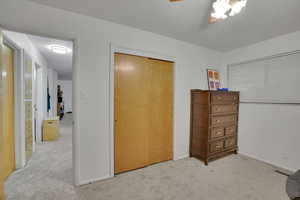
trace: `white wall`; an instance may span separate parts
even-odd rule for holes
[[[65,113],[68,112],[72,112],[72,89],[73,91],[72,84],[72,80],[59,80],[57,84],[61,86],[61,90],[63,91],[63,95],[64,109]]]
[[[74,81],[74,106],[75,134],[74,139],[75,169],[76,173],[75,180],[76,184],[81,184],[108,177],[110,170],[110,153],[109,108],[110,103],[109,94],[110,42],[128,48],[141,50],[174,57],[176,58],[175,79],[175,98],[174,127],[175,146],[174,157],[177,159],[183,157],[188,156],[189,142],[189,121],[190,95],[189,90],[192,88],[207,88],[205,69],[209,66],[219,67],[221,54],[215,51],[204,48],[148,32],[77,14],[36,4],[28,1],[12,0],[0,0],[0,24],[5,27],[11,29],[67,39],[75,39],[75,64],[73,77]]]
[[[240,106],[239,141],[240,153],[245,154],[250,156],[293,171],[300,168],[300,155],[299,157],[300,147],[299,143],[300,139],[299,129],[300,131],[300,105],[267,104],[242,103]],[[223,57],[223,74],[226,74],[225,66],[229,64],[261,58],[281,53],[289,52],[297,50],[300,50],[300,31],[285,35],[268,40],[249,46],[226,53]]]
[[[37,63],[42,66],[47,67],[48,63],[38,50],[33,44],[27,36],[28,35],[20,33],[9,31],[4,31],[5,36],[6,36],[13,41],[19,46],[25,50],[31,57],[33,61],[33,63]]]

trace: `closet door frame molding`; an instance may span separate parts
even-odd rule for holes
[[[25,124],[23,123],[25,119],[25,112],[21,112],[26,108],[23,100],[24,94],[24,87],[23,80],[24,82],[23,73],[23,69],[24,63],[23,65],[24,50],[16,43],[7,37],[4,32],[3,37],[3,42],[14,50],[14,125],[15,155],[15,165],[17,169],[23,168],[26,164],[25,151]]]
[[[144,57],[173,62],[173,117],[173,125],[172,123],[173,129],[173,160],[177,160],[176,154],[175,147],[176,142],[175,127],[175,98],[176,92],[175,88],[176,78],[175,73],[176,75],[176,58],[171,56],[165,55],[158,53],[144,50],[136,49],[125,47],[112,43],[110,43],[110,58],[109,81],[109,85],[110,83],[109,90],[109,150],[110,148],[109,155],[110,162],[109,165],[110,173],[110,177],[114,177],[114,121],[114,81],[115,63],[114,61],[116,52],[117,53],[119,53],[131,55]]]

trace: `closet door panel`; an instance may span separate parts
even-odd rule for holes
[[[149,66],[146,58],[135,56],[120,54],[115,54],[115,61],[115,119],[114,125],[115,139],[115,173],[118,173],[142,167],[148,165],[148,136],[151,128],[150,125],[151,116],[149,107],[150,97],[149,93],[150,87],[150,74]]]
[[[1,118],[0,116],[1,123],[0,130],[1,128],[0,139],[1,157],[0,166],[1,164],[0,179],[5,180],[15,169],[15,153],[14,148],[15,150],[14,137],[14,75],[13,77],[14,72],[13,67],[14,69],[14,50],[5,44],[0,44],[2,45],[0,53],[1,59],[1,64],[0,71],[1,75],[0,84],[0,112]]]
[[[173,101],[173,63],[136,56],[121,54],[115,54],[115,69],[114,114],[115,120],[114,124],[115,154],[115,173],[118,173],[143,167],[155,163],[172,159],[173,155]]]
[[[151,77],[151,86],[150,93],[151,103],[149,104],[151,115],[151,130],[149,133],[149,164],[151,164],[169,160],[173,158],[173,63],[170,62],[152,59],[148,59],[152,76]]]

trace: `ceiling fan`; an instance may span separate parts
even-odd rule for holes
[[[209,19],[208,18],[209,23],[214,23],[218,21],[223,20],[227,18],[235,15],[241,12],[241,11],[245,6],[246,8],[247,0],[214,0],[214,1],[212,5],[212,10]],[[182,1],[184,0],[168,0],[171,2],[177,2]]]

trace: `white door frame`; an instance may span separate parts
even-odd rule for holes
[[[15,151],[15,157],[16,169],[19,169],[25,166],[26,162],[25,147],[25,115],[24,111],[25,107],[24,102],[24,91],[23,64],[24,50],[17,44],[13,41],[8,38],[4,32],[3,36],[4,42],[12,48],[14,49],[14,129]]]
[[[110,58],[109,81],[110,84],[109,89],[109,145],[110,149],[109,153],[110,163],[109,169],[110,167],[110,172],[109,176],[112,177],[114,176],[114,71],[115,65],[114,61],[115,53],[120,53],[138,56],[151,58],[163,60],[173,62],[173,81],[174,79],[173,86],[173,92],[174,90],[173,97],[173,160],[177,160],[178,158],[176,157],[175,150],[176,139],[175,130],[175,85],[176,63],[176,58],[171,56],[165,55],[163,55],[159,53],[142,50],[133,49],[125,47],[124,47],[111,43],[110,46]]]
[[[42,141],[42,124],[44,117],[43,112],[44,114],[44,108],[43,110],[44,104],[43,100],[47,101],[46,100],[48,99],[44,99],[43,96],[45,94],[46,86],[44,86],[43,73],[43,67],[39,65],[41,64],[35,63],[34,64],[35,65],[34,67],[36,72],[35,77],[35,100],[34,104],[36,105],[36,110],[38,111],[35,111],[36,125],[35,129],[36,133],[36,143],[41,143]]]

